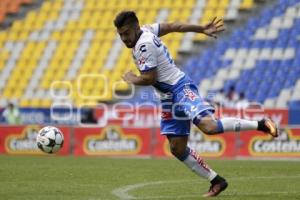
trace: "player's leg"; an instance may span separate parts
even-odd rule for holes
[[[210,188],[209,192],[204,196],[216,196],[221,192],[226,189],[227,185],[228,185],[225,179],[220,176],[206,164],[202,158],[194,150],[189,148],[187,145],[188,140],[188,136],[190,132],[190,124],[191,126],[190,120],[178,120],[170,118],[162,118],[161,123],[161,133],[166,136],[167,136],[170,146],[171,153],[179,160],[199,176],[204,178],[210,181],[212,186]]]
[[[197,88],[194,84],[190,84],[185,87],[182,92],[179,93],[176,97],[175,102],[180,102],[179,108],[184,107],[180,110],[183,110],[186,116],[193,120],[193,123],[202,131],[207,134],[218,134],[223,133],[229,131],[235,131],[256,130],[264,132],[274,137],[278,137],[278,129],[275,123],[269,119],[263,119],[259,121],[255,121],[243,119],[235,118],[229,118],[215,119],[213,115],[214,108],[206,102],[199,96]]]
[[[185,164],[185,165],[199,176],[204,178],[210,181],[211,182],[211,186],[207,194],[203,195],[206,197],[216,196],[221,192],[227,188],[228,184],[224,178],[220,176],[213,170],[207,165],[197,152],[191,149],[187,146],[188,136],[182,135],[184,136],[172,135],[167,135],[167,136],[170,146],[171,153],[179,160]]]
[[[263,119],[259,121],[248,120],[236,118],[229,118],[215,119],[213,115],[210,111],[205,111],[201,113],[193,120],[194,124],[202,131],[207,134],[218,134],[223,133],[229,131],[237,131],[235,132],[250,130],[256,130],[264,132],[269,134],[274,137],[278,137],[278,129],[275,123],[273,122],[269,119]]]

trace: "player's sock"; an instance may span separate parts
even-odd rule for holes
[[[242,119],[236,118],[224,118],[217,120],[218,128],[217,132],[220,133],[222,133],[228,131],[235,131],[237,132],[245,130],[257,130],[258,128],[258,121],[254,121]]]
[[[211,169],[209,167],[199,155],[193,150],[188,147],[187,147],[185,155],[178,159],[180,160],[189,168],[193,171],[198,175],[211,181],[217,176],[217,173]]]

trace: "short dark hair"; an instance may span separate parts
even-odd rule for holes
[[[114,23],[115,27],[120,28],[125,25],[131,24],[135,24],[140,22],[139,21],[137,17],[135,12],[133,11],[123,11],[119,13],[114,20]]]

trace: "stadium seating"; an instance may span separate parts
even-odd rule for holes
[[[245,92],[246,96],[248,100],[263,103],[269,107],[286,107],[289,100],[299,100],[300,78],[299,42],[300,28],[300,4],[298,0],[285,1],[280,0],[277,4],[263,10],[259,16],[250,19],[246,25],[234,31],[230,37],[218,42],[215,47],[209,49],[197,57],[191,59],[184,65],[187,72],[199,85],[201,92],[205,95],[209,92],[218,90],[224,87],[226,92],[231,85],[235,85],[238,92]]]
[[[225,16],[225,19],[230,20],[237,18],[239,9],[250,9],[255,3],[251,0],[210,0],[206,1],[198,0],[185,1],[181,0],[175,1],[167,0],[153,1],[147,0],[143,1],[133,0],[113,0],[109,1],[101,0],[54,0],[44,2],[39,10],[34,10],[28,13],[24,19],[15,21],[10,29],[0,32],[0,71],[0,89],[3,94],[0,100],[0,105],[5,105],[8,100],[16,100],[21,107],[49,107],[55,102],[79,106],[83,104],[94,104],[100,101],[113,101],[113,88],[119,91],[128,91],[128,85],[120,81],[123,73],[128,70],[132,70],[138,73],[132,60],[130,50],[126,49],[118,37],[113,26],[112,21],[118,11],[126,9],[135,9],[140,19],[141,24],[166,21],[187,21],[195,23],[204,23],[211,19],[211,14]],[[163,41],[165,42],[174,58],[176,58],[178,49],[190,50],[190,43],[194,40],[205,40],[202,35],[176,34],[164,36]],[[8,5],[17,10],[20,4],[33,2],[30,0],[2,0],[0,13],[10,13]],[[103,79],[107,79],[107,84]]]

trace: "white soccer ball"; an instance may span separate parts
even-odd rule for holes
[[[51,154],[51,153],[55,153],[57,152],[63,147],[64,139],[62,132],[57,128],[52,126],[47,126],[43,128],[38,132],[38,134],[36,140],[38,148],[42,150],[43,152]]]

